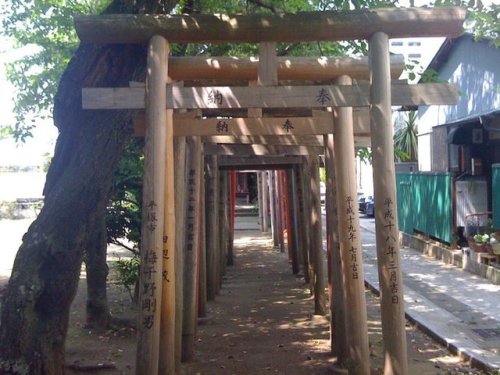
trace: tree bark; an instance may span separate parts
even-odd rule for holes
[[[78,48],[61,79],[55,99],[54,112],[54,124],[60,131],[53,161],[47,176],[44,207],[25,235],[15,260],[11,277],[3,298],[0,328],[0,373],[15,374],[64,374],[64,346],[68,324],[70,306],[77,289],[84,248],[88,232],[94,229],[95,223],[104,210],[113,174],[122,153],[124,145],[132,134],[132,111],[82,111],[81,106],[81,87],[128,86],[129,81],[145,79],[146,54],[144,46],[110,45],[99,46],[83,44]],[[106,10],[110,13],[160,13],[171,9],[176,1],[159,1],[143,0],[127,6],[130,2],[117,0]]]
[[[86,242],[84,259],[86,267],[87,295],[86,310],[86,326],[95,329],[104,329],[108,328],[111,316],[109,311],[107,295],[107,278],[109,271],[107,264],[107,234],[106,227],[105,212],[101,212],[96,220],[94,228],[89,234]]]

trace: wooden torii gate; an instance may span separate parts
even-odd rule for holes
[[[385,374],[407,374],[407,367],[402,286],[399,252],[392,136],[391,105],[447,104],[455,102],[457,94],[453,87],[443,84],[417,85],[391,84],[388,45],[388,37],[441,36],[453,37],[460,33],[465,14],[464,10],[457,8],[428,9],[386,9],[338,12],[311,12],[294,14],[221,16],[207,15],[183,16],[133,15],[113,15],[77,18],[75,22],[81,42],[104,43],[143,43],[149,41],[147,82],[145,87],[83,89],[83,108],[88,109],[146,109],[144,197],[141,260],[141,311],[137,363],[137,374],[176,374],[176,338],[179,328],[176,324],[176,276],[179,254],[175,251],[176,235],[175,210],[176,204],[174,170],[174,136],[176,131],[187,136],[189,127],[199,136],[203,125],[189,124],[178,130],[174,120],[174,109],[309,108],[333,108],[333,131],[330,121],[318,121],[318,134],[325,134],[327,160],[333,161],[334,142],[337,180],[346,181],[336,188],[342,259],[346,305],[350,310],[351,324],[346,327],[347,356],[352,374],[369,374],[369,367],[358,216],[354,201],[356,193],[353,159],[354,149],[352,107],[369,107],[373,156],[375,200],[383,203],[376,206],[377,251],[382,302],[382,321],[385,352]],[[262,43],[259,66],[259,85],[252,87],[181,87],[171,84],[169,50],[169,42],[217,43],[352,40],[364,39],[369,41],[371,81],[368,85],[352,84],[350,76],[340,77],[335,85],[278,86],[276,73],[278,65],[272,43]],[[276,130],[276,119],[229,120],[224,125],[217,122],[207,127],[216,130],[203,135],[215,137],[229,127],[234,137],[253,137],[257,130],[271,136],[284,133]],[[303,134],[316,134],[316,125],[308,119],[287,119],[280,126],[290,132],[296,121]],[[207,124],[214,120],[198,120]]]

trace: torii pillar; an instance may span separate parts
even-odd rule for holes
[[[402,274],[400,264],[399,231],[397,217],[396,189],[391,104],[390,68],[389,61],[389,39],[387,34],[378,31],[369,38],[369,54],[371,74],[371,103],[370,107],[374,195],[376,204],[375,211],[376,236],[378,267],[381,301],[382,330],[384,346],[384,374],[399,375],[408,374],[408,366],[406,340]]]
[[[164,374],[175,374],[175,285],[174,270],[175,254],[174,250],[175,240],[174,155],[173,118],[173,110],[165,107],[167,92],[169,43],[162,36],[153,36],[149,42],[146,111],[146,136],[143,196],[143,210],[141,256],[140,294],[139,301],[139,331],[136,366],[136,374],[158,374],[160,366]],[[164,349],[160,355],[160,342]]]

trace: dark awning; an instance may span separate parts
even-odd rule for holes
[[[447,137],[447,143],[450,144],[461,145],[470,144],[471,142],[472,135],[471,133],[471,129],[466,127],[456,127],[458,128],[451,129],[448,134]]]

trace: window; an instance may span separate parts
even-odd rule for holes
[[[393,41],[392,43],[391,41],[391,46],[403,46],[403,42],[401,41]]]
[[[408,57],[414,59],[419,59],[421,58],[421,54],[417,54],[413,53],[415,54],[409,54]]]
[[[408,46],[416,47],[417,46],[421,46],[421,42],[413,41],[412,41],[408,43]]]

